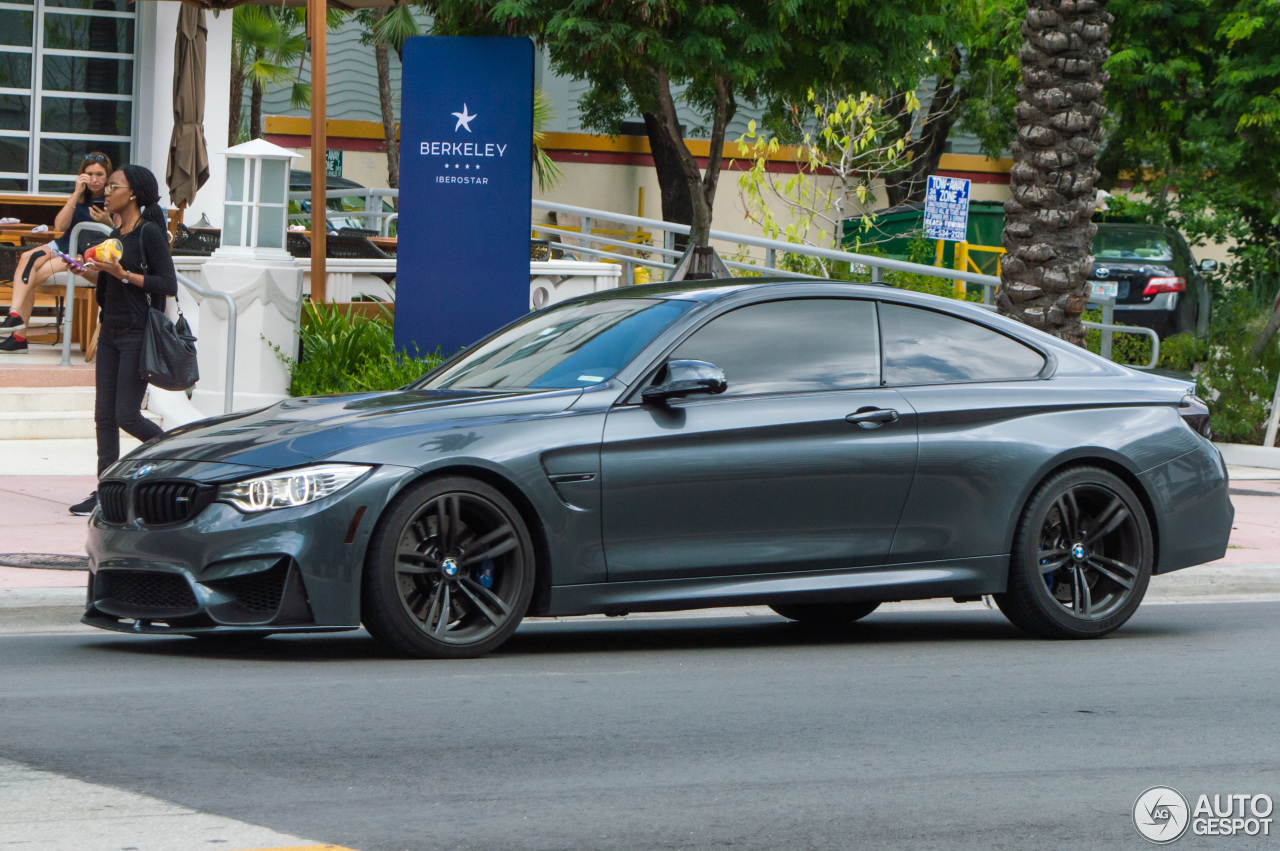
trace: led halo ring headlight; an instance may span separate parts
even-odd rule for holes
[[[271,474],[222,485],[218,489],[217,501],[227,502],[244,513],[257,513],[270,510],[302,506],[330,496],[358,480],[374,468],[366,465],[344,464],[320,464]]]

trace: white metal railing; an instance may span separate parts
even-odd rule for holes
[[[228,315],[227,352],[225,368],[224,413],[232,413],[234,406],[234,389],[236,342],[238,310],[233,297],[227,293],[201,287],[183,274],[176,273],[177,280],[189,290],[202,298],[216,298],[222,300],[227,305]]]
[[[552,234],[562,237],[556,248],[566,254],[613,260],[623,265],[623,281],[632,281],[635,266],[671,272],[683,253],[674,249],[676,235],[689,235],[689,225],[534,199],[532,209],[578,216],[582,223],[579,229],[541,222],[531,223],[531,235]],[[777,268],[778,253],[797,254],[823,260],[849,263],[853,269],[866,272],[870,283],[883,283],[884,272],[890,270],[950,281],[978,284],[983,287],[982,306],[994,310],[995,293],[1000,281],[998,277],[887,258],[715,230],[710,230],[710,239],[734,245],[763,249],[762,265],[727,259],[723,261],[729,269],[743,271],[769,270],[771,275],[800,279],[822,279],[814,276]],[[380,233],[387,235],[390,223],[398,219],[398,213],[382,211],[382,198],[398,198],[398,189],[363,189],[327,190],[326,199],[359,197],[365,200],[364,210],[332,211],[326,214],[379,220]],[[1151,329],[1113,324],[1104,307],[1104,323],[1083,323],[1101,331],[1103,356],[1110,358],[1114,333],[1133,333],[1152,337],[1152,361],[1138,369],[1152,369],[1158,362],[1159,338]],[[663,233],[662,245],[644,245],[592,232],[592,223],[605,221]],[[289,194],[290,200],[304,201],[310,198],[308,191]],[[566,236],[583,244],[573,246],[562,241]],[[310,221],[310,213],[290,217]],[[631,250],[633,254],[621,255],[617,249]]]
[[[531,233],[554,233],[599,246],[621,248],[678,259],[683,253],[673,250],[674,234],[687,235],[690,231],[689,226],[657,220],[543,201],[534,200],[533,209],[580,216],[582,223],[579,229],[534,222]],[[983,287],[983,307],[995,311],[994,296],[1000,281],[997,277],[854,253],[720,231],[712,230],[709,237],[725,242],[764,249],[763,267],[776,276],[802,278],[815,277],[776,268],[778,253],[789,253],[842,262],[866,269],[871,283],[882,283],[885,269],[946,280],[978,284]],[[1085,326],[1101,330],[1103,356],[1110,359],[1114,333],[1135,333],[1152,338],[1152,357],[1149,363],[1135,368],[1152,369],[1159,361],[1159,338],[1151,329],[1113,324],[1110,305],[1104,307],[1103,323],[1084,322]],[[592,223],[605,221],[663,232],[663,248],[592,234]],[[556,245],[562,252],[608,258],[624,264],[624,280],[631,280],[633,264],[664,270],[674,270],[675,265],[642,257],[626,256],[601,248],[568,245],[561,242]],[[761,266],[733,261],[724,261],[730,269],[760,271]]]

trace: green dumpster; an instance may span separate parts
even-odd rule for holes
[[[875,223],[871,232],[863,231],[860,220],[854,219],[844,221],[844,250],[857,251],[859,238],[865,243],[874,240],[874,251],[896,259],[923,261],[933,265],[936,241],[929,240],[930,248],[927,257],[911,257],[910,242],[923,238],[924,203],[912,203],[874,213]],[[1003,202],[991,201],[970,201],[966,235],[971,246],[1000,246],[1004,222]],[[971,247],[970,257],[985,274],[996,275],[998,254],[990,252],[974,251]],[[955,268],[955,242],[944,242],[944,265],[948,268]]]

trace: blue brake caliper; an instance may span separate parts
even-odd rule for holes
[[[481,569],[477,575],[477,580],[482,587],[489,589],[493,587],[494,567],[492,559],[487,559],[481,563]]]

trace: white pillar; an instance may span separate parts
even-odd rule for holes
[[[172,94],[175,46],[179,3],[139,3],[139,27],[142,34],[138,58],[139,70],[135,108],[138,112],[138,138],[131,160],[156,174],[166,205],[169,201],[164,180],[173,125]],[[230,105],[229,80],[230,76],[232,12],[228,10],[220,13],[206,12],[208,35],[206,54],[206,96],[204,125],[207,146],[210,151],[226,150]],[[210,179],[201,189],[185,217],[189,225],[204,213],[214,227],[221,227],[222,203],[225,192],[225,158],[210,154]]]

